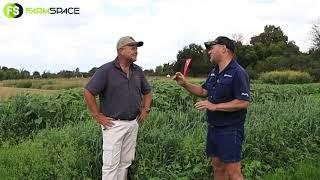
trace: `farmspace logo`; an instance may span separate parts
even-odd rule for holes
[[[9,3],[7,4],[6,4],[3,10],[5,16],[9,18],[18,18],[22,16],[23,12],[23,8],[20,4],[16,3]]]
[[[39,7],[27,7],[23,8],[20,4],[16,3],[9,3],[7,4],[6,4],[3,10],[5,16],[9,18],[17,18],[21,17],[23,13],[26,15],[64,15],[62,14],[69,15],[76,15],[80,14],[80,8],[78,7],[51,7],[47,8]]]

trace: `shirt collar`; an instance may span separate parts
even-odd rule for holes
[[[233,69],[237,67],[237,63],[236,59],[233,58],[226,67],[221,73],[222,73],[229,70],[229,69]],[[218,75],[219,73],[219,69],[217,65],[214,70],[214,73]]]
[[[121,69],[119,62],[118,57],[116,57],[113,62],[113,63],[116,68]],[[137,67],[137,65],[133,63],[134,64],[131,64],[130,68],[136,69]]]

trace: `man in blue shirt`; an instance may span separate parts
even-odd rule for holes
[[[206,97],[209,99],[195,103],[195,107],[199,110],[207,110],[208,123],[207,144],[206,150],[207,156],[212,158],[212,164],[214,173],[214,177],[216,180],[223,179],[242,180],[243,178],[241,171],[241,159],[242,143],[244,139],[244,125],[247,109],[249,105],[250,93],[249,77],[245,70],[240,66],[234,58],[234,52],[235,48],[234,41],[226,37],[220,36],[213,41],[204,42],[210,56],[210,60],[215,66],[211,71],[205,83],[201,86],[188,83],[183,75],[178,71],[174,79],[178,82],[177,83],[193,94],[202,97]]]

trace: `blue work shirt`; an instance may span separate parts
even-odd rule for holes
[[[215,104],[224,103],[229,102],[236,99],[241,100],[250,101],[250,92],[249,77],[245,70],[239,65],[235,59],[232,59],[223,71],[219,73],[219,67],[217,66],[212,69],[206,81],[201,87],[208,91],[208,101]],[[243,109],[241,110],[232,112],[214,111],[207,110],[208,121],[209,125],[220,127],[225,127],[229,126],[240,127],[244,125],[247,110]]]

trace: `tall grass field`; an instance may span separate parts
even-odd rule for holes
[[[84,101],[81,88],[65,90],[60,90],[48,95],[34,94],[19,94],[6,99],[0,102],[0,179],[101,179],[101,167],[102,163],[101,154],[101,129],[89,114]],[[274,85],[253,83],[251,89],[252,99],[248,112],[245,127],[245,141],[243,147],[242,171],[246,179],[317,179],[320,175],[319,171],[320,149],[320,84],[288,85]],[[131,178],[139,180],[143,179],[160,180],[176,179],[191,180],[202,180],[212,179],[212,173],[209,161],[205,155],[205,143],[207,127],[205,111],[199,111],[194,108],[194,104],[201,99],[191,95],[172,81],[157,78],[150,80],[153,88],[153,101],[152,110],[145,123],[140,125],[136,159],[133,164]],[[204,80],[194,79],[193,82],[201,84]],[[80,81],[77,87],[81,87],[85,82]]]

